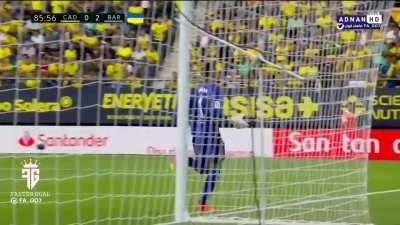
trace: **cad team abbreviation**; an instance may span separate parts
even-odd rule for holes
[[[34,23],[121,23],[125,22],[125,14],[105,13],[107,14],[85,13],[63,13],[59,14],[47,13],[36,13],[31,16],[31,22]]]

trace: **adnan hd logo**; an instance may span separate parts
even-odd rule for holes
[[[337,18],[337,28],[341,30],[344,29],[380,29],[383,22],[383,18],[382,15],[378,12],[374,13],[371,13],[367,15],[337,15],[336,20]]]
[[[83,147],[96,148],[94,149],[105,147],[107,146],[109,138],[108,136],[99,136],[94,134],[84,135],[72,135],[64,133],[59,135],[54,134],[50,134],[40,133],[36,135],[32,135],[30,131],[25,131],[22,135],[17,141],[20,147],[29,148],[33,146],[40,150],[43,150],[47,148],[58,147],[66,147],[70,148]]]

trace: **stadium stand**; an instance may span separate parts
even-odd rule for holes
[[[389,28],[386,34],[386,42],[383,47],[383,53],[379,56],[375,56],[374,60],[379,66],[379,78],[378,87],[395,88],[400,86],[400,28],[399,30],[400,22],[400,8],[395,8],[392,12],[390,21],[389,22]]]
[[[21,87],[35,87],[40,86],[78,84],[83,81],[92,80],[115,81],[130,81],[142,78],[155,78],[159,71],[172,43],[176,30],[172,19],[174,15],[173,2],[153,1],[38,1],[26,2],[0,1],[0,73],[2,80],[2,86],[13,86],[17,84]],[[91,23],[79,24],[75,23],[57,24],[48,23],[40,24],[30,22],[31,17],[34,12],[50,13],[87,12],[102,13],[115,13],[144,12],[145,17],[144,21],[113,24],[109,23],[97,24]],[[157,15],[150,15],[153,11]]]
[[[175,71],[167,68],[171,68],[172,47],[176,41],[177,29],[174,19],[177,15],[176,4],[171,1],[39,1],[26,2],[1,1],[0,6],[0,74],[2,87],[31,87],[72,84],[79,87],[81,82],[97,80],[114,83],[126,83],[135,87],[141,87],[141,80],[161,79],[171,79],[170,86],[176,86]],[[220,7],[216,15],[203,14],[204,27],[206,31],[232,43],[249,49],[248,54],[257,54],[260,50],[271,61],[315,81],[319,85],[333,85],[324,83],[322,74],[336,72],[344,72],[355,79],[360,76],[359,72],[370,63],[379,64],[380,78],[379,87],[397,87],[400,74],[400,43],[399,34],[400,10],[395,10],[390,21],[390,29],[386,35],[376,30],[370,38],[360,31],[342,30],[336,36],[314,41],[312,48],[308,43],[301,44],[301,38],[310,34],[301,33],[305,22],[302,15],[313,12],[307,19],[311,20],[315,26],[312,30],[322,36],[327,29],[336,29],[335,15],[328,14],[322,15],[322,10],[330,7],[328,1],[317,4],[307,4],[293,1],[283,2],[264,15],[252,11],[251,4],[258,4],[256,1],[237,2],[238,6],[248,5],[249,11],[239,11],[235,8]],[[230,81],[237,81],[248,84],[245,80],[256,76],[249,59],[244,53],[229,48],[206,36],[202,36],[194,40],[196,48],[191,49],[191,68],[194,80],[206,71],[216,73]],[[117,24],[50,24],[30,23],[31,15],[36,12],[66,13],[71,12],[117,13],[132,13],[143,12],[145,16],[144,20]],[[373,44],[355,49],[348,48],[351,42],[365,42],[366,38],[378,39],[385,38],[387,43],[381,46]],[[263,72],[266,78],[282,78],[286,75],[274,68],[264,65]],[[288,83],[276,81],[274,85],[295,87],[302,86],[301,80]],[[343,9],[344,13],[351,11],[355,1],[347,1]],[[274,32],[273,26],[287,26],[280,32]],[[385,49],[383,55],[375,55],[381,47]],[[245,17],[252,18],[245,21],[237,20],[239,13],[241,18]],[[275,11],[281,12],[282,17],[273,16]],[[301,53],[306,57],[298,57],[295,53]],[[213,4],[207,1],[199,4]],[[310,6],[316,9],[310,11]]]

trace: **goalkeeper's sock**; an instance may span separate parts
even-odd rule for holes
[[[197,163],[196,164],[196,160],[191,157],[189,157],[188,160],[188,166],[194,168]]]
[[[204,174],[205,169],[202,169],[198,163],[199,163],[199,161],[191,157],[189,157],[188,160],[188,166],[191,167],[197,172],[201,174]],[[175,155],[171,157],[170,164],[170,170],[173,171],[174,171],[176,164],[176,157]]]
[[[205,170],[204,168],[203,170],[204,165],[200,165],[205,163],[203,162],[202,164],[202,161],[191,157],[189,157],[188,160],[188,166],[193,168],[194,170],[200,174],[204,174]]]
[[[219,177],[220,171],[220,169],[211,169],[208,174],[204,183],[203,190],[203,191],[200,196],[199,203],[199,205],[207,205],[207,202],[209,197],[214,190],[216,185],[216,183]]]

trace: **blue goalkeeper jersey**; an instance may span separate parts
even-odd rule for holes
[[[211,81],[212,82],[205,83],[201,85],[191,94],[190,103],[191,126],[192,134],[193,138],[220,138],[219,128],[223,122],[223,107],[221,91],[219,87],[216,83]]]

